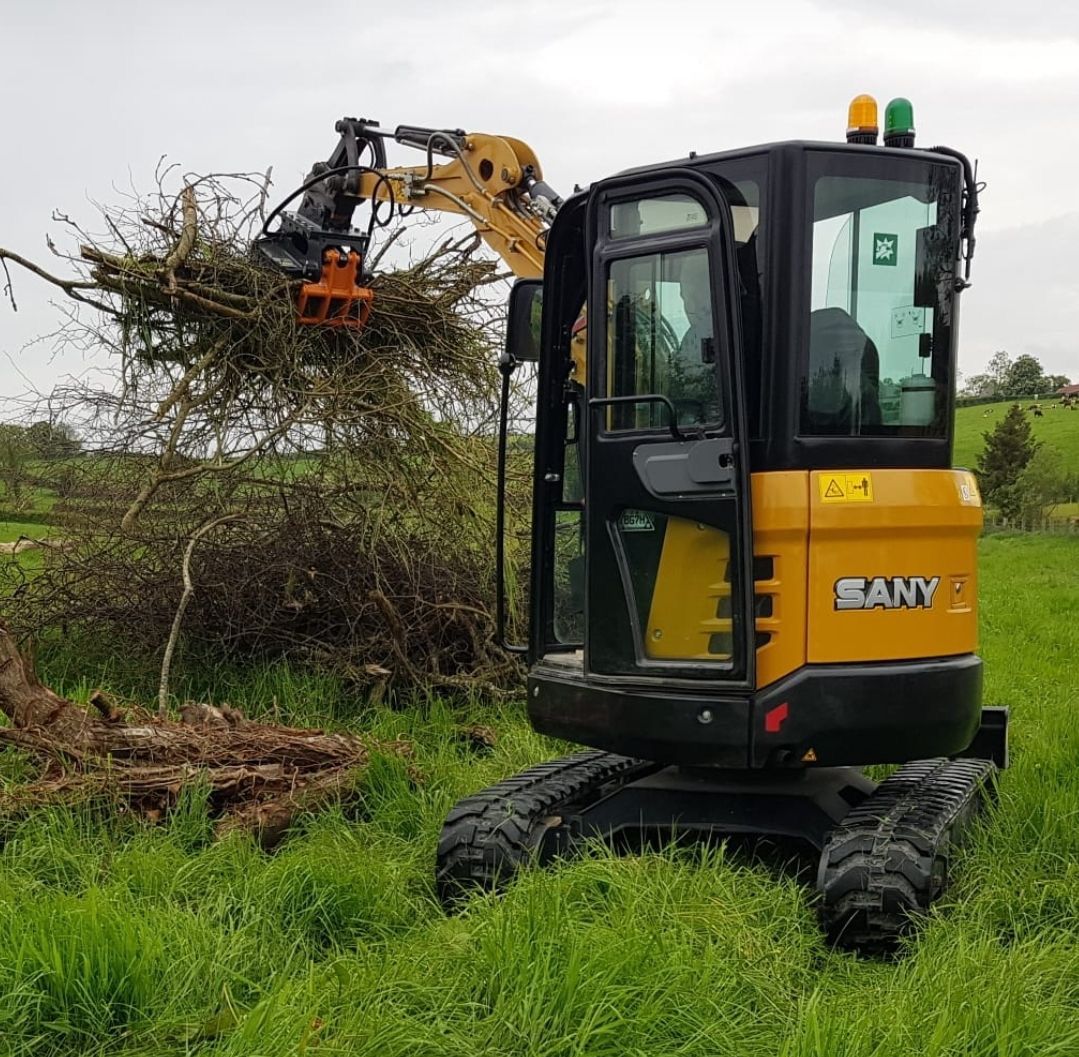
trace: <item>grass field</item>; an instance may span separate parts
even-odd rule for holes
[[[992,430],[1005,414],[1012,401],[957,408],[956,413],[955,436],[953,461],[955,465],[973,469],[978,455],[984,446],[984,434]],[[1079,466],[1079,410],[1070,411],[1057,406],[1053,411],[1045,410],[1041,419],[1028,414],[1034,438],[1061,451],[1068,466]],[[1046,409],[1052,405],[1052,401],[1042,401],[1042,407]],[[1026,408],[1032,402],[1028,400],[1020,405]],[[993,414],[985,413],[991,409]]]
[[[34,539],[46,538],[51,530],[49,526],[38,523],[27,523],[11,521],[0,521],[0,542],[12,542],[24,536]]]
[[[952,894],[895,964],[868,963],[824,949],[815,927],[810,895],[794,880],[722,853],[665,852],[618,860],[601,854],[548,872],[528,872],[503,899],[479,898],[460,916],[447,919],[432,898],[431,857],[442,817],[456,798],[562,749],[530,732],[517,706],[472,710],[500,733],[494,753],[480,757],[451,736],[462,716],[437,703],[399,712],[365,709],[330,678],[301,677],[286,667],[205,671],[184,690],[258,709],[275,698],[285,720],[348,726],[415,740],[422,783],[414,783],[399,760],[375,758],[359,811],[323,813],[270,857],[239,836],[214,844],[204,813],[190,805],[157,829],[68,810],[52,810],[6,826],[0,858],[0,1054],[140,1054],[575,1055],[781,1055],[785,1057],[892,1057],[898,1055],[1011,1057],[1079,1053],[1079,680],[1079,540],[998,535],[982,543],[983,652],[987,662],[986,700],[1013,706],[1013,767],[1004,778],[1000,805],[961,857]],[[78,657],[58,647],[42,656],[47,678],[77,696],[103,680],[121,691],[152,692],[152,677],[127,670],[119,659]],[[2,780],[16,786],[26,766],[12,755],[0,758]]]

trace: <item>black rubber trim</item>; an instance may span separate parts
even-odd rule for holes
[[[610,751],[660,762],[728,767],[855,766],[958,754],[972,742],[981,720],[982,661],[971,655],[906,662],[807,666],[764,690],[743,695],[695,692],[656,685],[644,686],[629,679],[598,683],[542,664],[533,668],[528,681],[528,710],[533,725],[541,732]]]

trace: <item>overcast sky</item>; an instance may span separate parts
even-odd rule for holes
[[[691,2],[687,0],[546,0],[530,3],[412,0],[406,4],[264,0],[185,0],[177,4],[115,0],[0,0],[0,245],[43,261],[54,208],[92,223],[95,202],[115,202],[120,188],[149,189],[161,154],[196,172],[274,169],[275,191],[286,194],[335,143],[334,121],[345,115],[514,135],[535,148],[550,183],[564,192],[628,166],[785,138],[843,139],[848,98],[859,92],[912,98],[920,144],[947,143],[979,159],[979,178],[985,181],[973,288],[963,298],[960,365],[966,374],[978,372],[995,349],[1037,354],[1047,370],[1079,378],[1079,209],[1074,196],[1079,158],[1079,4],[1065,0],[891,0],[779,0]],[[86,370],[87,353],[54,352],[52,341],[27,344],[58,325],[52,290],[26,274],[14,274],[19,313],[0,303],[0,398]],[[390,160],[415,163],[400,147]]]

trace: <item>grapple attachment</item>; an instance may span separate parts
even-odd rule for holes
[[[355,250],[326,249],[324,253],[321,275],[317,281],[305,283],[300,290],[297,301],[297,318],[300,323],[357,328],[364,327],[370,314],[374,293],[370,287],[362,285],[362,256]]]

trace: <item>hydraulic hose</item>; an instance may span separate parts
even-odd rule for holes
[[[966,189],[966,196],[963,207],[961,238],[966,242],[964,278],[964,283],[969,283],[971,265],[976,243],[974,232],[975,225],[979,210],[978,189],[971,162],[964,154],[950,147],[938,145],[929,148],[930,152],[946,155],[960,162],[963,169]]]

